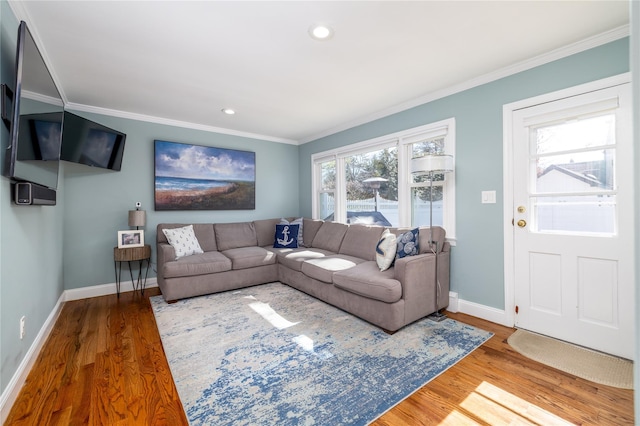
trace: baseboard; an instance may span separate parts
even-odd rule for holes
[[[466,314],[489,321],[509,327],[513,327],[513,323],[509,324],[505,310],[503,310],[463,300],[458,300],[458,312]]]
[[[105,284],[74,289],[69,289],[64,291],[65,301],[79,300],[93,297],[97,297],[107,295],[116,294],[116,283],[108,283],[110,284]],[[133,291],[133,285],[131,281],[122,281],[120,293]],[[156,277],[147,279],[145,288],[158,287]]]
[[[116,294],[116,283],[105,284],[75,289],[64,290],[58,300],[23,359],[15,373],[0,397],[0,424],[4,424],[11,408],[15,402],[20,391],[43,346],[50,334],[61,311],[64,302],[69,301],[114,294]],[[133,291],[133,285],[131,281],[121,282],[121,293],[126,292]],[[158,287],[156,277],[147,279],[146,288]]]
[[[459,293],[450,291],[449,294],[449,304],[446,309],[448,311],[453,313],[457,313],[459,310],[459,301],[458,294]]]
[[[63,292],[56,303],[21,362],[12,378],[9,382],[4,391],[0,397],[0,423],[5,424],[7,418],[10,410],[16,400],[21,389],[24,384],[29,373],[48,337],[53,328],[60,313],[65,300]]]

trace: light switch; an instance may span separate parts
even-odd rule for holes
[[[496,191],[482,191],[482,203],[496,203]]]

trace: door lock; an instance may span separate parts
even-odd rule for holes
[[[517,208],[517,212],[520,213],[524,213],[526,210],[527,209],[523,206],[518,206]]]
[[[518,219],[517,225],[522,228],[524,228],[526,225],[527,224],[525,220],[521,219],[519,221]]]

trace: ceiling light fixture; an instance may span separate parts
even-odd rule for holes
[[[309,34],[313,39],[322,41],[330,39],[333,35],[333,30],[329,27],[325,25],[319,24],[314,24],[309,29]]]
[[[224,114],[229,115],[234,115],[236,111],[230,108],[224,108],[221,110]]]

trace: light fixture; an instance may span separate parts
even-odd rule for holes
[[[325,25],[321,24],[314,24],[309,29],[309,34],[313,39],[321,41],[330,39],[333,35],[333,30],[329,27]]]
[[[221,110],[224,114],[229,115],[234,115],[236,113],[234,109],[230,108],[224,108]]]
[[[144,227],[146,223],[146,211],[141,209],[141,203],[137,201],[136,206],[136,210],[129,210],[128,215],[128,225],[131,227],[135,226],[137,231],[140,227]]]
[[[429,245],[435,256],[435,311],[427,317],[434,321],[440,322],[447,317],[439,311],[438,303],[439,293],[438,270],[438,242],[433,240],[433,180],[435,174],[442,174],[454,171],[453,156],[441,154],[429,154],[411,159],[411,173],[418,175],[428,175],[430,183],[430,222]]]

